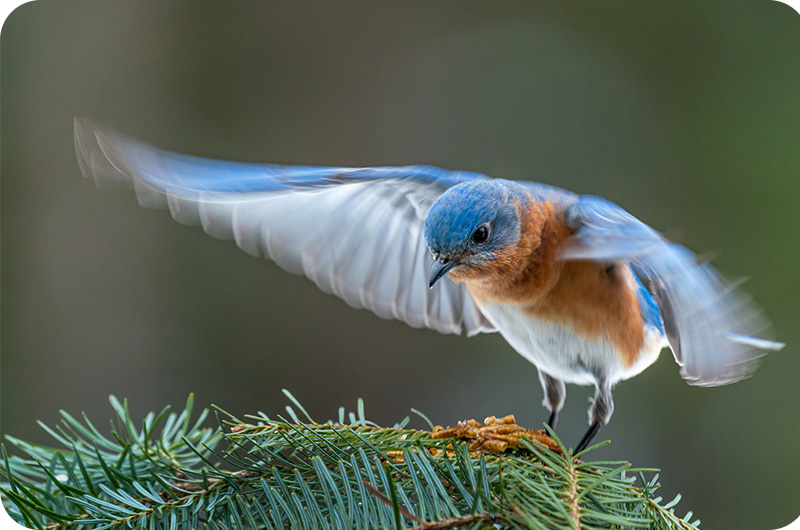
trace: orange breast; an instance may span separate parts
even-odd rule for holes
[[[537,316],[571,325],[575,331],[589,337],[609,340],[622,355],[626,366],[632,366],[644,344],[644,324],[637,298],[631,284],[631,271],[619,263],[610,267],[593,262],[563,261],[559,280],[555,286],[539,303],[530,305],[526,309]]]
[[[477,301],[514,304],[537,318],[552,320],[571,327],[575,332],[591,338],[609,340],[622,355],[626,367],[633,364],[644,344],[644,325],[630,270],[622,264],[609,265],[590,261],[562,261],[558,259],[561,245],[574,232],[563,223],[563,214],[550,204],[531,201],[530,207],[520,208],[522,222],[520,242],[517,246],[499,255],[492,264],[479,269],[450,273],[453,281],[463,281]]]

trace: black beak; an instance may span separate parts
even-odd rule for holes
[[[458,264],[458,261],[445,258],[440,258],[434,262],[431,270],[431,274],[429,284],[429,288],[432,288],[436,283],[439,280],[449,271]]]

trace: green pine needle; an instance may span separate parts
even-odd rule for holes
[[[409,528],[427,530],[453,528],[610,529],[649,529],[666,530],[699,528],[697,523],[673,513],[680,496],[663,506],[655,495],[658,477],[646,480],[644,473],[655,470],[635,470],[626,462],[583,462],[588,452],[568,457],[526,440],[523,446],[496,453],[471,450],[464,440],[431,437],[431,432],[405,428],[408,418],[391,427],[379,427],[366,419],[361,399],[354,413],[339,409],[337,422],[315,423],[297,399],[284,390],[292,406],[287,407],[289,419],[272,420],[261,412],[244,422],[218,409],[216,427],[205,426],[209,410],[192,419],[194,399],[191,395],[180,414],[166,408],[139,421],[131,417],[127,400],[109,399],[115,414],[109,435],[101,433],[83,414],[82,421],[62,410],[62,422],[54,428],[41,425],[61,447],[51,448],[6,436],[7,445],[15,447],[13,456],[3,445],[0,490],[6,510],[23,526],[48,530],[134,528],[336,529]]]

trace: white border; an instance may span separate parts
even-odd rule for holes
[[[800,14],[800,0],[774,0],[787,5],[794,9],[796,13]],[[779,529],[777,530],[781,530],[783,529]]]
[[[3,26],[9,15],[18,7],[23,4],[28,3],[29,0],[0,0],[0,17],[2,21]]]
[[[0,0],[0,16],[3,25],[11,13],[18,7],[33,0]],[[0,504],[0,530],[14,529],[14,530],[26,528],[14,522],[4,509]],[[773,0],[787,5],[793,9],[800,16],[800,0]],[[784,527],[776,530],[800,530],[800,516],[795,521]]]

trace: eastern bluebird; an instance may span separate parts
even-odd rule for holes
[[[537,367],[552,428],[565,401],[565,383],[596,386],[588,417],[590,426],[574,452],[584,450],[602,426],[609,421],[614,408],[611,390],[618,382],[637,375],[656,360],[662,348],[669,346],[689,385],[714,386],[737,381],[753,373],[761,350],[779,350],[783,344],[755,337],[764,325],[757,312],[706,263],[699,263],[692,251],[669,241],[617,205],[599,197],[579,195],[540,183],[494,179],[482,174],[424,166],[351,168],[270,165],[210,160],[160,150],[78,117],[75,122],[76,149],[82,172],[101,186],[118,183],[134,187],[141,206],[168,208],[177,222],[201,225],[210,236],[234,240],[246,253],[271,259],[289,272],[305,274],[325,292],[336,294],[353,307],[369,309],[381,317],[399,319],[414,327],[428,327],[443,333],[499,332],[516,351]]]

